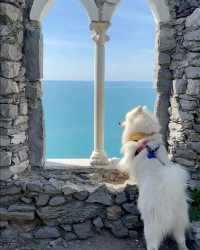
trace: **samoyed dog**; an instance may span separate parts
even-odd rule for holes
[[[144,107],[139,106],[130,111],[126,116],[125,121],[121,124],[124,129],[122,140],[122,150],[124,155],[119,164],[119,168],[120,170],[128,173],[130,177],[136,181],[139,189],[138,208],[141,214],[144,224],[144,233],[147,246],[147,250],[158,250],[162,240],[169,234],[172,234],[177,242],[178,246],[180,250],[187,250],[185,239],[185,233],[189,226],[188,209],[186,190],[188,177],[187,173],[182,167],[177,164],[170,162],[160,134],[160,126],[158,121],[154,115],[152,114]]]

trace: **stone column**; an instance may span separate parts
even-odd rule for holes
[[[106,154],[104,150],[104,91],[105,69],[105,44],[109,39],[106,34],[106,30],[110,27],[108,22],[92,22],[91,29],[94,33],[93,39],[95,42],[96,49],[95,60],[95,70],[94,93],[94,149],[91,156],[91,165],[108,165],[108,159]]]
[[[24,44],[24,59],[26,67],[26,81],[27,79],[26,88],[26,96],[28,100],[28,117],[29,115],[28,124],[28,132],[29,152],[30,162],[31,166],[38,167],[42,167],[44,164],[44,122],[42,100],[42,86],[41,80],[43,76],[43,38],[41,30],[41,26],[40,22],[36,21],[32,21],[28,19],[26,27],[26,38]]]

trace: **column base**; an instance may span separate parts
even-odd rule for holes
[[[97,165],[109,165],[109,161],[107,156],[104,152],[98,151],[93,151],[91,156],[90,159],[90,163],[92,166]]]

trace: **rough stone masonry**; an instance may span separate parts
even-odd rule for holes
[[[109,229],[116,237],[137,237],[140,232],[142,225],[136,207],[137,191],[134,186],[126,188],[118,193],[111,191],[104,186],[96,184],[93,190],[85,190],[86,178],[81,169],[77,175],[82,176],[81,180],[83,185],[72,182],[66,186],[66,179],[70,174],[59,171],[55,174],[42,170],[44,163],[44,129],[42,103],[42,89],[41,85],[43,56],[42,44],[43,40],[40,22],[30,20],[30,11],[34,0],[0,0],[0,182],[0,225],[4,238],[20,235],[27,239],[44,239],[49,238],[53,239],[62,238],[67,241],[78,238],[83,239],[104,228]],[[200,184],[200,0],[165,0],[170,10],[170,21],[166,23],[159,23],[157,27],[156,44],[156,73],[155,80],[157,92],[156,112],[162,127],[162,131],[171,159],[186,166],[190,170],[192,179],[191,184],[192,188],[199,188]],[[196,222],[196,232],[199,238],[199,224]],[[26,177],[21,176],[28,170]],[[41,171],[34,168],[40,167]],[[30,171],[32,166],[32,175]]]
[[[39,22],[30,20],[30,11],[34,0],[0,0],[0,40],[1,44],[0,51],[0,167],[0,179],[4,180],[31,167],[42,167],[44,163],[44,131],[42,103],[42,90],[41,86],[43,53],[42,52],[42,39],[41,25]],[[155,79],[157,90],[157,94],[156,111],[162,127],[162,132],[172,160],[176,161],[188,167],[191,171],[194,184],[199,186],[200,172],[200,22],[200,0],[165,0],[170,10],[171,21],[165,23],[161,23],[157,26],[156,47],[157,62]]]

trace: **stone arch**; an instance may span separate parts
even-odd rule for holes
[[[171,18],[170,15],[170,11],[169,7],[166,2],[166,0],[145,0],[147,1],[150,8],[152,12],[154,19],[156,23],[157,24],[162,22],[163,23],[169,22]]]
[[[166,0],[146,0],[151,10],[155,20],[156,24],[160,23],[161,22],[165,23],[170,21],[170,12],[169,7],[166,2]],[[47,13],[49,9],[53,4],[55,0],[34,0],[31,10],[30,15],[30,19],[36,21],[41,21],[42,19]]]
[[[30,13],[30,19],[36,21],[41,21],[44,16],[45,16],[50,8],[53,4],[55,0],[34,0]]]

